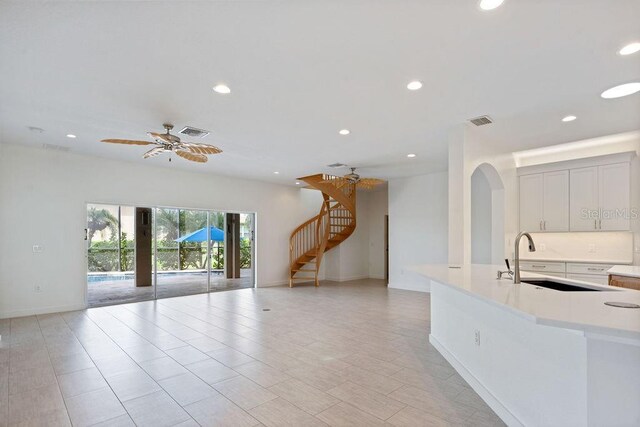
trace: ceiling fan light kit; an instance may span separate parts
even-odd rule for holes
[[[206,163],[208,159],[207,155],[214,154],[220,154],[222,150],[212,145],[197,143],[184,142],[177,136],[170,133],[173,128],[172,124],[166,123],[162,125],[165,129],[165,133],[148,132],[147,135],[154,139],[154,141],[131,140],[123,139],[105,139],[101,142],[129,145],[156,145],[151,149],[142,155],[144,159],[154,157],[166,152],[173,153],[189,161],[200,163]]]

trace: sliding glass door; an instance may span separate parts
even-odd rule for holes
[[[141,277],[136,278],[136,245],[140,243],[136,237],[136,227],[142,228],[140,221],[136,221],[136,208],[129,206],[98,204],[88,204],[87,209],[87,226],[86,230],[87,250],[87,296],[89,307],[147,300],[155,298],[152,280],[147,280],[143,283]],[[151,270],[151,261],[149,257],[147,268]],[[150,221],[147,228],[150,232]],[[144,253],[140,249],[139,254]]]
[[[88,303],[90,307],[204,293],[214,291],[253,287],[255,282],[254,213],[232,213],[192,209],[172,208],[146,208],[127,206],[88,204],[87,212]]]
[[[209,274],[209,241],[208,212],[200,210],[172,209],[158,208],[156,212],[156,247],[158,248],[156,262],[156,275],[157,297],[161,298],[179,296],[208,292]],[[166,263],[161,254],[166,254],[171,261]]]

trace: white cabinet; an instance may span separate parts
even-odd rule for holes
[[[520,209],[520,229],[527,231],[540,231],[542,230],[544,191],[544,187],[543,174],[534,174],[520,177],[519,199]]]
[[[570,231],[592,231],[596,230],[611,231],[622,231],[630,229],[629,213],[630,205],[630,163],[619,163],[615,164],[574,169],[570,169]]]
[[[520,268],[522,272],[533,272],[549,276],[578,280],[603,285],[607,285],[608,279],[607,271],[614,265],[608,264],[551,262],[547,261],[520,261]]]
[[[601,230],[612,231],[622,231],[630,229],[630,163],[619,163],[598,167],[599,185],[599,196],[601,212],[601,221],[598,226]]]
[[[519,194],[520,216],[520,230],[525,231],[569,231],[569,170],[550,172],[520,176]]]
[[[544,184],[543,217],[543,231],[569,231],[569,170],[553,172],[545,173],[543,175]]]
[[[570,227],[571,231],[590,231],[597,230],[599,225],[597,215],[599,206],[598,183],[598,167],[589,167],[570,170]]]
[[[631,162],[636,152],[629,152],[584,159],[580,159],[546,165],[536,165],[519,168],[519,227],[521,231],[539,232],[594,231],[627,231],[631,229],[631,192],[636,190],[636,185],[640,185],[631,181]]]

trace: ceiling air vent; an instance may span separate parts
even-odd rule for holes
[[[178,133],[192,137],[197,138],[203,138],[210,134],[210,132],[205,130],[200,129],[188,126],[186,126],[182,129]]]
[[[348,166],[345,164],[339,163],[335,163],[333,164],[327,165],[327,167],[332,168],[340,168]]]
[[[481,126],[486,125],[493,123],[493,121],[489,116],[485,115],[486,116],[481,116],[474,118],[470,119],[470,122],[477,126]]]

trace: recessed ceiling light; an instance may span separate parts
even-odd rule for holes
[[[622,55],[630,55],[632,54],[640,51],[640,42],[635,42],[627,45],[620,49],[619,54]]]
[[[416,156],[416,154],[411,153],[406,155],[408,156],[406,157],[411,158],[415,158]]]
[[[298,181],[297,180],[295,184],[298,185],[302,184]]]
[[[562,118],[562,122],[569,122],[573,121],[577,119],[577,117],[573,115],[569,115]]]
[[[279,171],[275,171],[274,174],[277,174],[275,175],[279,174]]]
[[[421,81],[415,80],[416,81],[412,81],[407,84],[407,89],[414,91],[417,90],[421,89],[423,85]]]
[[[343,129],[339,131],[339,134],[342,135],[346,135],[350,134],[350,131],[347,129]]]
[[[609,99],[617,98],[627,96],[635,93],[640,91],[640,82],[633,82],[631,83],[622,84],[606,90],[601,94],[602,98]]]
[[[497,8],[503,4],[504,0],[481,0],[479,4],[481,9],[484,10],[492,10]]]
[[[213,90],[216,92],[220,94],[228,94],[232,91],[230,89],[227,85],[223,84],[219,84],[215,86],[214,85]]]
[[[67,134],[66,137],[74,139],[72,138],[76,138],[76,135],[72,134]]]

